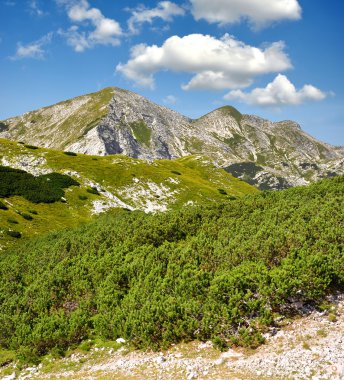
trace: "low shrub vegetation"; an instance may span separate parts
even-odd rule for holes
[[[21,212],[18,214],[21,215],[24,219],[29,221],[33,220],[33,217],[29,214]]]
[[[37,146],[26,144],[24,144],[25,147],[32,150],[36,150],[39,149]]]
[[[7,219],[7,222],[13,224],[18,224],[19,222],[15,219],[10,217],[10,218]]]
[[[273,322],[273,315],[289,315],[291,301],[321,303],[325,295],[332,291],[344,288],[343,229],[343,209],[344,177],[336,177],[307,187],[290,189],[279,192],[264,192],[217,205],[185,208],[167,213],[152,215],[137,211],[119,211],[104,215],[95,221],[74,230],[55,233],[29,241],[0,255],[0,344],[3,349],[14,350],[27,360],[32,360],[52,350],[65,350],[87,339],[115,340],[121,336],[136,347],[158,349],[178,342],[196,339],[211,340],[221,349],[234,345],[255,347],[263,342],[262,331]]]
[[[21,233],[17,231],[13,230],[7,230],[6,233],[7,235],[12,237],[15,238],[19,238],[21,237]]]
[[[21,170],[8,167],[0,166],[0,197],[21,196],[34,203],[52,203],[60,200],[64,195],[64,189],[70,186],[79,186],[79,183],[69,176],[57,173],[52,173],[36,177],[31,174]]]
[[[65,151],[64,154],[70,156],[77,156],[77,153],[73,152]]]
[[[0,210],[8,210],[8,208],[4,203],[0,201]]]
[[[88,187],[86,190],[88,193],[96,195],[100,195],[100,194],[96,187]]]

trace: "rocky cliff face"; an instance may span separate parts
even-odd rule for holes
[[[149,159],[170,159],[195,154],[201,154],[209,157],[216,165],[225,167],[227,171],[262,189],[269,188],[282,188],[309,183],[318,179],[343,173],[344,150],[318,141],[301,130],[300,126],[293,121],[273,122],[251,115],[243,115],[235,109],[228,106],[220,108],[196,120],[192,120],[169,109],[155,104],[137,94],[117,88],[108,88],[96,93],[83,96],[77,98],[6,120],[0,123],[0,137],[46,147],[96,155],[121,154],[136,158]]]

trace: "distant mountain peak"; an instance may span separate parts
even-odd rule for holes
[[[319,141],[305,133],[295,121],[272,122],[254,115],[243,115],[235,108],[229,105],[221,107],[197,119],[193,120],[165,107],[156,104],[136,93],[116,87],[108,87],[99,91],[68,100],[0,122],[0,137],[45,147],[97,155],[122,154],[136,158],[149,159],[171,159],[196,154],[201,154],[211,158],[216,165],[230,169],[231,165],[244,162],[250,162],[262,169],[250,180],[259,182],[258,177],[284,178],[286,185],[305,184],[317,179],[343,172],[343,149],[334,147]],[[248,174],[244,173],[241,177],[245,179]]]

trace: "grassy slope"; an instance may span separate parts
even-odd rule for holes
[[[110,87],[98,92],[85,95],[68,100],[34,111],[26,113],[21,116],[2,121],[2,124],[11,126],[11,139],[44,146],[48,141],[54,141],[55,147],[62,149],[71,143],[76,141],[90,130],[96,126],[99,122],[108,112],[107,106],[113,96],[114,88]]]
[[[226,198],[217,189],[224,189],[229,195],[238,196],[258,191],[245,183],[236,179],[222,170],[215,168],[204,159],[192,157],[171,161],[167,160],[157,161],[150,164],[144,161],[121,156],[113,156],[99,157],[84,155],[68,156],[58,151],[43,149],[31,150],[22,145],[6,140],[0,140],[0,164],[2,158],[14,166],[20,162],[32,161],[31,165],[41,169],[49,168],[57,172],[77,172],[78,176],[73,176],[81,183],[81,187],[72,187],[66,190],[65,195],[68,203],[40,204],[33,204],[21,197],[13,197],[4,201],[10,210],[0,210],[0,246],[15,240],[5,235],[4,231],[10,229],[16,230],[22,233],[24,238],[54,230],[69,228],[90,220],[94,200],[110,201],[103,195],[99,196],[88,193],[86,189],[90,182],[98,184],[102,188],[117,196],[129,206],[134,208],[145,209],[148,201],[155,204],[158,208],[159,204],[166,205],[172,208],[179,208],[189,201],[201,203],[209,201],[220,201]],[[28,221],[21,217],[17,212],[23,212],[27,213],[33,210],[37,212],[32,221]],[[20,223],[14,224],[8,222],[8,218],[13,218]],[[34,163],[38,160],[46,160],[42,165]],[[157,186],[158,191],[151,190],[152,184]],[[87,200],[81,200],[78,196],[87,196]]]

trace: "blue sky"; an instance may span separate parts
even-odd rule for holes
[[[344,2],[337,0],[327,2],[320,0],[228,0],[142,1],[128,0],[0,0],[0,120],[76,96],[95,91],[108,86],[117,86],[138,92],[159,104],[163,104],[188,116],[196,118],[222,105],[231,104],[244,113],[254,114],[274,120],[292,119],[300,123],[304,130],[323,141],[336,145],[344,145],[344,121],[343,28],[342,17],[344,10]]]

